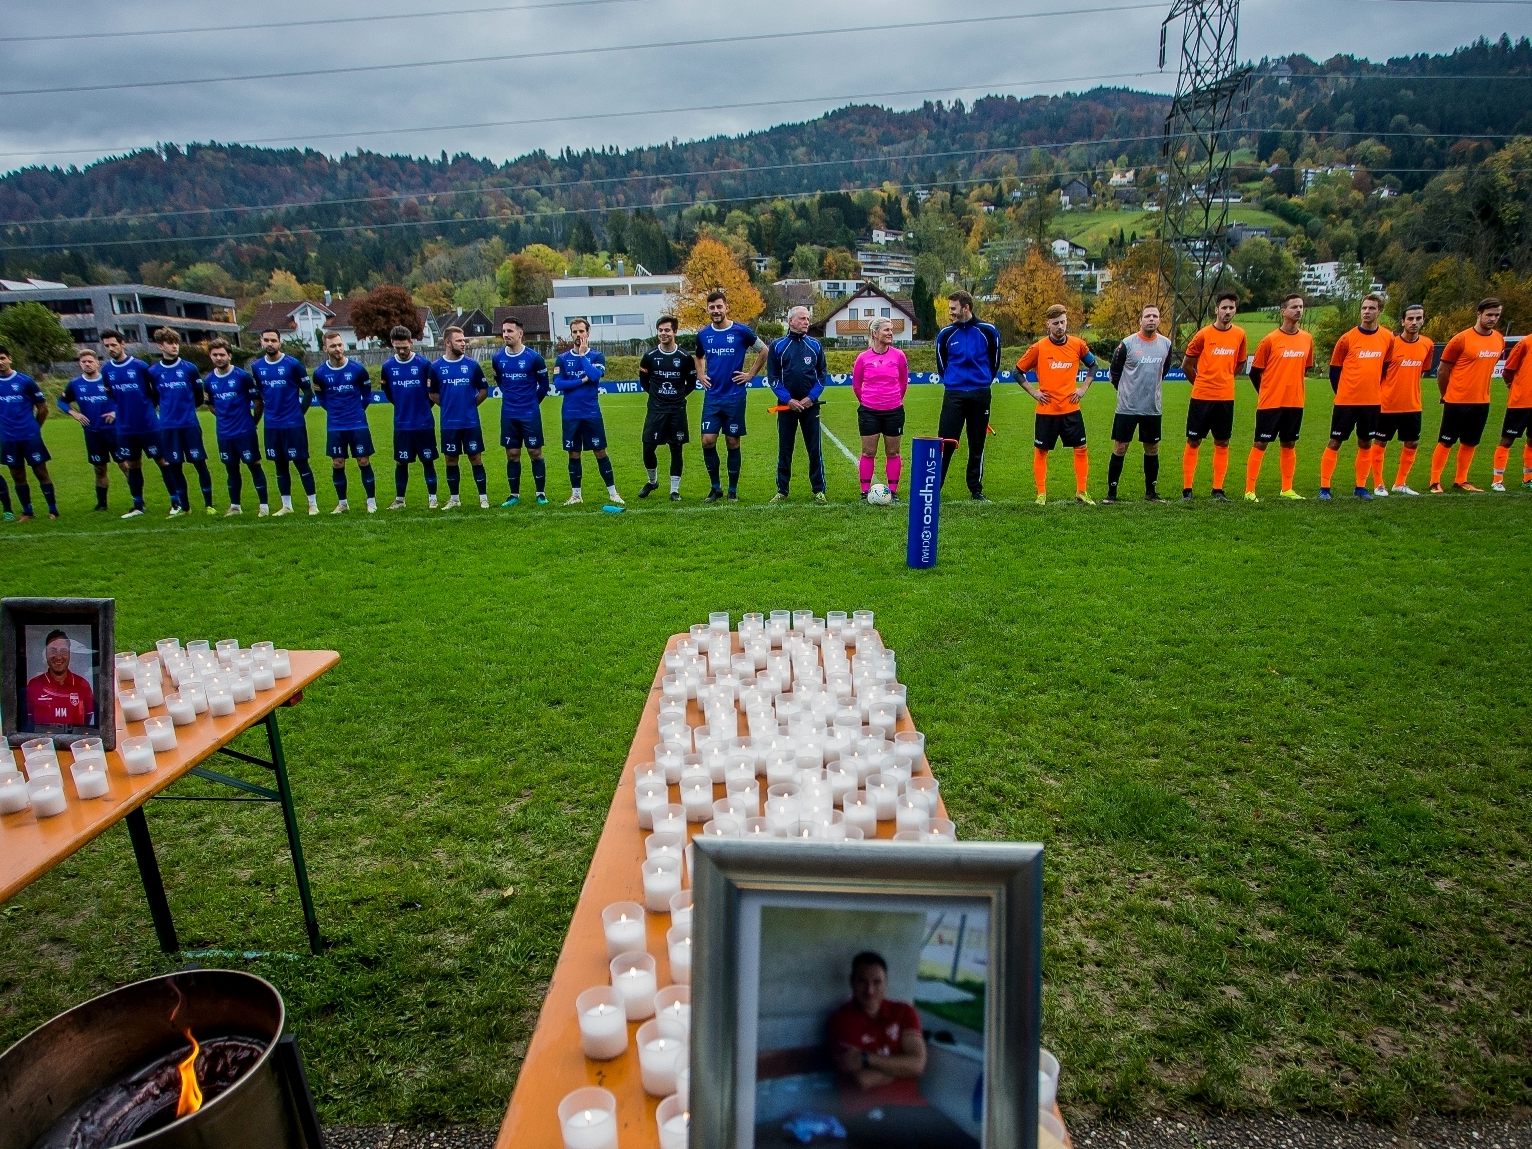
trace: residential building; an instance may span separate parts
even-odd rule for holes
[[[502,323],[507,319],[515,319],[521,324],[525,342],[535,344],[547,343],[551,341],[547,306],[541,305],[512,305],[495,307],[492,317],[492,333],[498,338]]]
[[[828,299],[838,299],[852,295],[862,287],[862,281],[858,279],[838,280],[821,279],[811,281],[814,289],[818,294]]]
[[[1057,238],[1052,241],[1050,246],[1053,259],[1060,264],[1072,259],[1084,260],[1088,253],[1086,248],[1065,238]]]
[[[915,317],[910,300],[892,297],[874,285],[864,284],[842,302],[840,306],[822,322],[811,325],[810,332],[817,337],[832,339],[863,339],[867,338],[870,321],[876,318],[888,318],[893,321],[895,343],[909,343],[914,339]]]
[[[877,228],[873,228],[871,234],[871,243],[879,245],[901,242],[906,238],[906,232]]]
[[[647,339],[653,336],[655,324],[660,316],[672,313],[684,283],[682,275],[643,275],[630,276],[558,278],[553,281],[553,296],[546,301],[549,329],[554,339],[566,338],[572,318],[585,318],[590,324],[591,340],[597,343]]]
[[[1077,177],[1065,183],[1060,190],[1061,207],[1065,210],[1090,206],[1092,200],[1091,189],[1085,181]]]
[[[77,345],[96,345],[103,330],[119,329],[130,344],[150,344],[154,330],[165,325],[175,328],[186,343],[204,343],[219,335],[237,342],[240,332],[234,299],[140,284],[125,284],[72,287],[51,281],[30,279],[22,281],[0,280],[0,309],[25,301],[39,302],[57,315],[61,324]]]
[[[1371,274],[1354,262],[1329,261],[1325,262],[1303,264],[1300,270],[1299,289],[1307,295],[1318,297],[1330,297],[1344,286],[1366,285],[1366,290],[1381,295],[1385,289],[1380,282],[1371,278]]]
[[[901,252],[861,249],[856,254],[863,279],[875,283],[886,292],[895,296],[907,296],[913,292],[915,281],[914,261],[912,256]]]
[[[385,347],[388,341],[375,338],[361,339],[357,335],[351,313],[356,299],[335,299],[326,292],[326,301],[322,303],[310,301],[269,301],[259,304],[245,329],[256,341],[263,330],[276,329],[284,340],[300,342],[316,351],[322,350],[321,333],[340,332],[348,349],[365,350]],[[433,348],[437,343],[438,327],[436,318],[428,307],[417,306],[416,310],[423,333],[417,344]]]
[[[441,317],[441,327],[454,326],[461,328],[468,339],[487,338],[493,332],[498,334],[498,328],[493,328],[489,317],[481,310],[476,308],[467,310],[459,308],[452,314]]]
[[[1114,189],[1133,187],[1136,183],[1136,168],[1114,171],[1109,177],[1108,182],[1109,188]]]

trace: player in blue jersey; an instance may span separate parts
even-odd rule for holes
[[[407,464],[418,458],[422,464],[428,495],[428,508],[437,508],[437,476],[434,464],[437,452],[434,419],[429,395],[433,374],[431,363],[413,351],[413,336],[407,327],[400,325],[391,329],[390,340],[394,353],[380,367],[380,387],[393,408],[393,427],[396,497],[388,508],[396,511],[405,507],[409,473]]]
[[[769,353],[750,327],[729,321],[727,298],[721,290],[714,290],[706,297],[710,323],[698,331],[695,354],[698,382],[705,392],[700,430],[704,458],[712,487],[705,501],[716,502],[724,497],[721,486],[716,442],[720,434],[724,436],[727,448],[728,498],[735,501],[741,467],[741,438],[746,434],[745,405],[749,383],[761,370]],[[746,356],[753,347],[758,349],[753,363],[746,369]]]
[[[492,358],[492,367],[501,395],[501,442],[506,451],[509,495],[501,507],[514,507],[520,503],[521,453],[524,444],[530,457],[537,505],[546,505],[546,466],[543,454],[543,428],[539,406],[550,390],[547,364],[538,352],[523,345],[523,326],[515,318],[507,318],[501,325],[503,346]]]
[[[50,520],[59,517],[54,487],[46,464],[50,457],[41,435],[41,426],[48,414],[48,405],[41,389],[32,378],[13,369],[9,348],[0,345],[0,462],[10,471],[20,512],[19,521],[26,522],[34,517],[26,471],[30,465],[46,502]]]
[[[203,380],[208,405],[214,416],[219,459],[225,466],[230,503],[224,517],[241,515],[242,476],[241,465],[249,469],[258,498],[258,518],[269,515],[268,488],[256,432],[263,411],[260,387],[248,372],[232,365],[231,345],[219,336],[209,343],[209,355],[214,368]]]
[[[590,449],[596,457],[600,474],[607,488],[609,502],[620,507],[625,504],[615,485],[613,469],[607,453],[605,428],[599,405],[599,381],[605,375],[606,365],[603,353],[589,346],[589,324],[583,317],[570,320],[570,330],[573,346],[556,357],[553,383],[561,396],[563,446],[568,453],[571,494],[564,505],[574,505],[582,502],[582,449]]]
[[[367,367],[346,357],[344,336],[334,330],[324,336],[325,361],[313,372],[313,384],[319,404],[325,409],[327,421],[327,455],[332,459],[332,476],[338,500],[333,514],[345,513],[349,508],[345,463],[348,453],[356,459],[365,494],[367,513],[375,513],[377,509],[374,471],[371,462],[374,446],[366,416],[373,392]]]
[[[296,467],[306,496],[310,515],[318,515],[315,479],[308,460],[309,452],[305,414],[312,401],[307,372],[301,361],[282,351],[280,331],[268,327],[260,336],[262,354],[251,362],[250,370],[261,390],[265,431],[265,455],[275,462],[277,482],[281,504],[274,517],[293,514],[290,467]]]
[[[449,497],[443,509],[448,510],[460,507],[460,458],[466,455],[469,459],[481,509],[488,509],[487,478],[483,460],[483,435],[477,407],[488,398],[488,385],[480,364],[466,355],[467,337],[461,327],[450,326],[443,330],[444,355],[432,364],[434,377],[428,393],[441,411],[441,445],[446,467]]]
[[[180,336],[172,328],[164,327],[154,331],[154,339],[160,350],[161,360],[148,368],[154,380],[160,425],[160,452],[168,485],[173,485],[170,518],[190,511],[189,490],[183,468],[185,462],[191,462],[197,473],[207,515],[214,515],[212,478],[208,468],[197,410],[203,400],[200,372],[194,364],[180,358]]]
[[[125,476],[133,506],[122,517],[129,520],[145,514],[144,483],[141,460],[145,455],[159,465],[164,479],[163,463],[160,458],[158,417],[155,407],[155,384],[143,360],[128,355],[122,332],[107,329],[101,336],[101,343],[108,356],[102,364],[102,372],[117,410],[115,457]]]
[[[85,347],[76,354],[80,373],[66,385],[57,402],[59,410],[76,421],[83,428],[87,457],[94,471],[96,500],[94,511],[106,511],[109,486],[109,468],[116,442],[115,428],[116,408],[109,389],[100,370],[100,358],[94,350]]]

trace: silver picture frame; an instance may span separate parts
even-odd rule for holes
[[[694,841],[690,1146],[752,1149],[756,1144],[755,1108],[763,912],[782,907],[845,908],[847,912],[923,912],[951,905],[981,908],[987,915],[981,1107],[975,1105],[981,1149],[1036,1149],[1042,994],[1041,982],[1043,846],[1030,843],[951,842],[943,844],[735,839],[699,835]]]

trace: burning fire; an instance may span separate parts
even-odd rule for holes
[[[181,1088],[176,1114],[178,1118],[197,1112],[203,1104],[203,1096],[195,1073],[195,1062],[201,1047],[188,1028],[182,1031],[191,1044],[191,1051],[178,1065],[181,1081]]]

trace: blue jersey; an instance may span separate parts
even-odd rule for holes
[[[156,395],[161,430],[173,430],[198,427],[196,408],[201,402],[202,390],[198,368],[187,360],[177,358],[172,364],[162,361],[150,365],[148,371],[155,381]]]
[[[394,408],[394,431],[434,431],[435,427],[429,395],[434,376],[432,365],[420,355],[414,353],[409,360],[400,361],[395,354],[385,360],[380,370],[380,387]]]
[[[435,396],[441,409],[441,427],[443,431],[480,428],[477,410],[479,392],[487,392],[487,382],[478,362],[466,356],[457,359],[439,358],[431,365],[435,377],[430,387],[431,394]]]
[[[117,416],[114,426],[118,435],[153,433],[158,430],[159,424],[154,402],[155,384],[146,364],[135,357],[129,356],[119,363],[109,358],[102,363],[102,373],[117,409]]]
[[[562,397],[562,416],[565,420],[600,417],[598,383],[605,373],[606,367],[604,356],[598,350],[589,349],[583,354],[567,351],[557,355],[553,382]]]
[[[0,378],[0,440],[22,442],[39,437],[40,427],[35,411],[36,405],[45,403],[45,398],[37,383],[30,376],[14,371],[7,377]]]
[[[511,355],[503,346],[493,357],[492,366],[502,397],[502,419],[529,419],[536,416],[539,404],[549,392],[549,378],[546,364],[542,356],[534,350],[525,347],[518,355]]]
[[[231,367],[227,374],[220,375],[216,369],[203,380],[208,402],[215,416],[216,432],[218,439],[231,439],[254,433],[256,426],[253,407],[261,400],[261,391],[251,374],[238,367]]]
[[[104,376],[99,375],[93,380],[78,375],[66,385],[58,401],[58,408],[66,414],[70,414],[69,405],[73,403],[88,421],[84,429],[91,432],[112,431],[115,425],[106,421],[106,415],[115,414],[116,406]]]
[[[320,404],[326,411],[328,431],[351,431],[368,429],[367,410],[373,392],[367,367],[349,358],[341,368],[332,367],[328,360],[313,371],[313,385]]]
[[[264,421],[267,429],[299,429],[305,427],[307,372],[302,362],[290,355],[284,354],[274,363],[262,355],[251,361],[250,370],[260,387],[264,410]]]
[[[734,374],[744,369],[748,353],[758,340],[753,330],[739,323],[732,323],[721,331],[708,323],[697,333],[696,355],[704,360],[704,369],[711,386],[705,391],[704,406],[731,401],[743,394],[745,387],[733,380]]]

